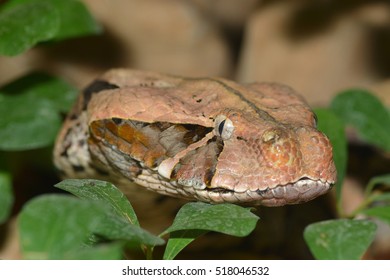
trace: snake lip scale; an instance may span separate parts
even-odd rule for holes
[[[316,129],[316,116],[301,96],[288,86],[275,83],[261,83],[241,84],[221,78],[189,78],[128,69],[112,69],[90,84],[79,96],[73,108],[69,113],[57,138],[54,150],[54,163],[64,177],[104,179],[118,184],[122,190],[133,190],[132,182],[157,193],[176,197],[213,203],[222,203],[226,202],[253,205],[278,206],[301,203],[311,200],[329,191],[335,183],[337,175],[333,159],[332,145],[327,137]]]
[[[315,197],[317,197],[326,193],[332,188],[334,184],[327,182],[323,182],[319,180],[314,180],[303,178],[296,182],[277,186],[273,188],[266,188],[262,190],[237,192],[233,190],[228,190],[224,188],[218,188],[201,190],[194,196],[209,196],[212,203],[218,203],[231,202],[246,205],[259,205],[272,207],[281,206],[288,204],[297,204],[306,202],[311,200]]]

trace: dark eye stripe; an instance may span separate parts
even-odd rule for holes
[[[112,84],[106,81],[100,80],[95,80],[95,81],[91,83],[88,87],[84,89],[83,94],[84,99],[83,102],[83,110],[85,110],[93,94],[97,93],[104,90],[113,89],[119,88],[119,86]]]

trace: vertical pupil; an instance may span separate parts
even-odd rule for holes
[[[218,129],[219,135],[222,135],[223,130],[226,119],[224,120],[219,124]]]

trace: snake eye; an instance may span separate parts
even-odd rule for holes
[[[228,140],[232,135],[234,130],[234,126],[232,121],[230,119],[223,115],[220,115],[216,117],[215,122],[215,131],[216,135],[220,136],[223,140]]]

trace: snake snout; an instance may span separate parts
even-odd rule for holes
[[[333,157],[332,146],[327,136],[313,128],[301,128],[297,130],[298,138],[300,142],[300,149],[302,154],[302,158],[304,165],[303,175],[311,179],[329,183],[334,184],[336,180],[336,169],[333,161]]]

